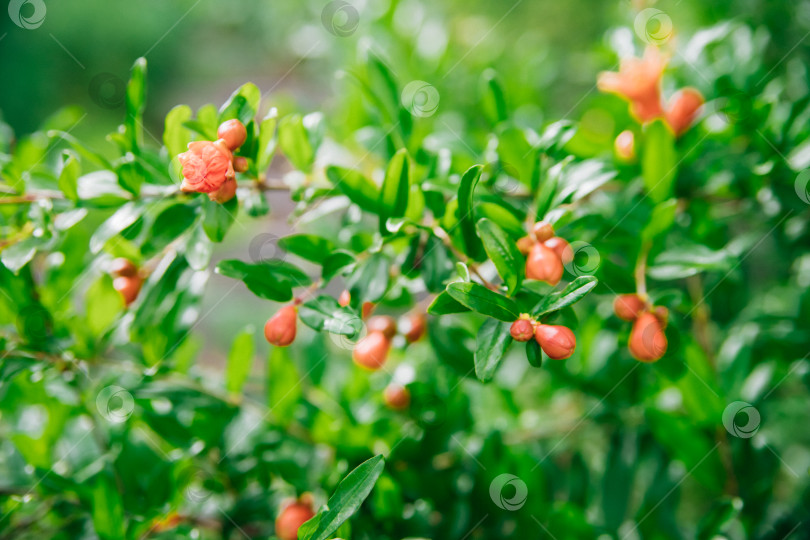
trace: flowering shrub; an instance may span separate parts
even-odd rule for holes
[[[359,89],[346,89],[346,103],[362,99],[364,110],[340,126],[326,114],[279,111],[254,83],[242,84],[221,107],[179,105],[167,113],[160,147],[145,140],[146,60],[137,60],[126,88],[124,124],[109,137],[115,158],[71,136],[71,112],[58,113],[38,132],[14,140],[3,125],[0,278],[0,448],[0,528],[12,537],[129,538],[479,538],[577,538],[786,537],[807,523],[807,434],[785,426],[807,424],[807,398],[808,228],[806,98],[795,102],[779,93],[789,85],[752,49],[743,72],[726,61],[751,29],[728,23],[689,40],[689,58],[711,67],[707,81],[666,65],[676,44],[651,44],[598,77],[597,109],[609,118],[606,134],[584,121],[526,121],[493,70],[483,74],[475,111],[457,132],[439,117],[436,87],[404,83],[374,54],[352,74]],[[266,301],[249,326],[235,336],[221,377],[211,381],[193,362],[202,344],[198,323],[233,301],[237,286]],[[269,215],[267,193],[284,191],[295,204],[293,233],[279,238],[263,232],[246,245],[235,226]],[[201,307],[212,272],[233,281],[207,313]],[[263,383],[254,369],[258,347],[270,346]],[[222,258],[214,254],[219,244],[243,256]]]

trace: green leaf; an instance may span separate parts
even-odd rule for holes
[[[291,300],[293,287],[309,285],[309,280],[305,273],[293,265],[283,261],[272,261],[256,264],[251,264],[233,259],[221,261],[216,268],[216,272],[222,275],[243,281],[249,290],[259,297],[279,302],[285,302]]]
[[[178,105],[169,111],[165,119],[165,125],[164,129],[163,140],[168,152],[169,159],[173,159],[179,154],[186,151],[188,143],[191,141],[191,131],[183,124],[191,119],[192,111],[188,105]]]
[[[268,204],[266,195],[263,190],[252,188],[242,197],[245,212],[252,217],[261,217],[266,215],[270,212],[270,208]]]
[[[482,314],[504,321],[512,322],[519,317],[519,308],[515,301],[488,289],[482,285],[470,282],[458,282],[447,285],[448,294],[463,305]]]
[[[186,242],[185,255],[190,267],[195,270],[203,270],[208,267],[213,250],[213,245],[201,226],[193,228]]]
[[[354,255],[346,251],[334,251],[325,258],[322,264],[322,278],[326,283],[339,273],[341,273],[350,267],[355,263],[355,259]]]
[[[34,237],[29,237],[21,241],[11,245],[0,252],[0,261],[7,269],[16,274],[35,256],[37,248],[42,244],[42,240]]]
[[[446,291],[443,291],[437,295],[428,307],[427,312],[434,315],[440,315],[465,312],[470,311],[470,309],[456,300]]]
[[[249,124],[253,120],[259,109],[261,97],[261,92],[255,84],[248,82],[233,92],[224,105],[220,108],[218,118],[218,123],[222,123],[231,119],[237,119],[245,125]]]
[[[517,239],[526,235],[523,222],[510,211],[502,205],[490,202],[479,202],[476,208],[476,215],[479,219],[483,218],[487,218],[493,221],[511,237]]]
[[[92,520],[94,529],[100,540],[113,540],[125,538],[125,519],[122,498],[116,486],[112,474],[105,469],[98,476],[91,493],[92,501]]]
[[[266,171],[270,164],[276,150],[277,142],[275,135],[276,128],[278,121],[278,112],[274,106],[262,120],[259,126],[258,149],[256,160],[256,166],[259,173]]]
[[[334,334],[344,335],[354,337],[362,330],[363,322],[351,308],[341,306],[332,296],[322,295],[314,299],[301,304],[298,309],[299,317],[303,323],[317,331],[327,331]]]
[[[655,206],[649,221],[642,231],[642,242],[653,241],[656,237],[670,229],[674,222],[677,206],[677,199],[670,199]]]
[[[144,182],[145,172],[140,163],[134,159],[134,156],[128,154],[128,159],[126,159],[116,168],[116,172],[118,179],[118,183],[122,188],[136,196],[139,196],[141,185]]]
[[[647,126],[643,140],[641,161],[642,175],[647,193],[655,203],[661,203],[672,196],[678,163],[675,145],[675,136],[662,120],[655,120]]]
[[[361,464],[351,472],[341,481],[336,490],[325,506],[314,517],[299,528],[298,535],[299,540],[327,540],[338,527],[354,514],[369,494],[381,473],[383,472],[385,463],[382,455],[378,455]]]
[[[482,79],[484,87],[483,94],[483,107],[493,124],[497,124],[508,119],[508,111],[504,91],[502,86],[498,79],[497,73],[493,69],[489,69],[484,72]]]
[[[132,68],[130,78],[126,87],[126,125],[130,148],[130,150],[135,151],[143,146],[143,123],[142,118],[146,100],[146,72],[147,66],[146,59],[142,57],[136,60]]]
[[[598,283],[597,278],[592,276],[580,276],[567,285],[562,291],[548,295],[543,300],[533,311],[536,318],[560,310],[577,302],[590,292]]]
[[[143,215],[144,209],[139,203],[130,202],[120,208],[109,218],[98,227],[90,240],[89,244],[91,253],[96,254],[104,247],[109,240],[140,219]]]
[[[150,228],[141,248],[144,255],[151,256],[163,249],[196,224],[197,220],[196,209],[188,204],[176,203],[164,208],[155,219]]]
[[[283,426],[289,425],[295,418],[293,413],[302,394],[301,377],[294,363],[290,357],[289,348],[281,347],[270,347],[270,352],[268,360],[267,379],[268,406],[274,416],[275,422]]]
[[[497,368],[513,340],[510,334],[510,322],[500,322],[494,319],[487,319],[479,329],[476,340],[476,348],[474,356],[475,371],[477,378],[483,382],[487,382],[492,379]]]
[[[105,274],[95,281],[88,289],[85,298],[87,324],[90,331],[95,335],[100,335],[104,333],[115,320],[123,305],[120,294],[113,288],[111,277]]]
[[[401,148],[390,161],[386,172],[380,194],[379,207],[380,230],[383,234],[387,234],[386,222],[388,218],[404,216],[408,205],[410,186],[410,168],[407,150]]]
[[[458,204],[457,215],[465,247],[465,253],[473,259],[480,260],[483,251],[481,243],[476,233],[473,197],[474,190],[477,183],[480,178],[483,167],[480,165],[474,165],[465,172],[461,179],[458,191]]]
[[[255,330],[252,326],[248,326],[241,332],[237,335],[232,344],[228,357],[228,361],[226,371],[226,390],[232,394],[240,394],[250,372],[252,364],[254,349],[254,336]]]
[[[315,158],[315,151],[312,145],[305,127],[301,115],[295,114],[283,117],[279,123],[278,138],[278,142],[282,151],[295,168],[304,172],[310,172]]]
[[[518,290],[523,279],[524,265],[524,260],[515,243],[496,223],[483,217],[477,224],[477,230],[488,256],[493,262],[499,274],[507,288],[507,293],[510,297]]]
[[[78,199],[77,183],[81,170],[80,164],[75,154],[69,151],[63,151],[61,169],[58,179],[58,187],[64,194],[67,199],[74,201]]]
[[[238,202],[236,197],[224,203],[212,201],[206,196],[204,196],[202,206],[202,222],[203,228],[206,234],[212,241],[217,243],[222,242],[231,226],[235,220],[238,212]]]
[[[113,171],[107,170],[99,170],[80,176],[77,180],[77,192],[79,199],[95,206],[102,207],[119,206],[131,199],[131,194],[120,187],[118,181],[118,177]]]
[[[388,286],[390,276],[389,273],[390,262],[387,257],[380,253],[375,253],[357,265],[351,277],[347,283],[347,287],[351,294],[352,298],[360,302],[364,301],[377,302],[384,296]]]
[[[334,244],[329,240],[319,236],[308,234],[298,234],[285,237],[279,240],[279,246],[283,249],[305,259],[322,265],[326,259],[332,254],[335,249]]]
[[[543,357],[542,356],[542,350],[539,345],[535,339],[531,339],[526,342],[526,356],[528,361],[531,366],[538,368],[542,366]]]
[[[369,179],[357,171],[337,166],[329,166],[326,170],[327,176],[331,182],[353,202],[362,209],[375,214],[379,213],[380,209],[379,205],[380,193],[376,185]]]

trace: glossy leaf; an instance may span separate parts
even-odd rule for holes
[[[522,281],[525,263],[524,259],[513,240],[493,221],[483,218],[477,222],[477,231],[483,243],[485,251],[494,264],[500,276],[507,288],[507,294],[511,296],[518,290]]]
[[[379,209],[380,228],[384,235],[388,232],[385,226],[387,218],[404,216],[407,209],[410,189],[410,167],[408,154],[405,149],[400,149],[389,162],[384,179],[380,194]]]
[[[477,378],[483,382],[488,382],[493,378],[496,370],[507,351],[513,340],[510,334],[511,322],[501,322],[495,319],[487,319],[479,329],[476,340],[476,348],[474,357],[475,371]]]
[[[458,190],[458,207],[457,214],[465,247],[465,252],[473,259],[479,260],[483,252],[481,243],[476,233],[473,194],[476,186],[481,175],[482,169],[482,165],[474,165],[466,171],[462,177]]]
[[[499,320],[511,322],[518,318],[520,313],[517,304],[512,300],[486,288],[482,285],[470,282],[457,282],[447,285],[447,292],[452,298],[470,309]]]
[[[647,193],[653,202],[660,203],[672,196],[678,165],[678,159],[675,147],[675,136],[664,122],[657,120],[647,126],[644,136],[641,159],[642,175]]]
[[[326,171],[327,176],[332,183],[337,188],[362,209],[372,213],[379,213],[380,209],[379,203],[380,193],[376,185],[369,179],[357,171],[336,166],[329,166]]]
[[[541,303],[533,311],[535,317],[539,317],[557,311],[574,304],[580,300],[599,284],[597,278],[590,276],[580,276],[566,286],[562,291],[551,294],[545,297]]]
[[[326,259],[332,254],[335,249],[334,244],[329,240],[319,236],[307,234],[296,234],[279,239],[279,246],[283,249],[305,259],[322,265]]]

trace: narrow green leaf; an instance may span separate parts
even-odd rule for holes
[[[282,151],[295,168],[304,172],[310,172],[315,158],[315,151],[308,136],[308,134],[303,122],[303,118],[297,114],[282,117],[279,123],[278,132],[278,143]]]
[[[101,540],[113,540],[124,538],[126,529],[122,498],[116,486],[113,476],[105,469],[98,476],[91,492],[92,502],[92,521],[95,532]]]
[[[448,294],[463,305],[475,311],[502,321],[512,322],[519,317],[519,308],[515,301],[488,289],[482,285],[470,282],[456,282],[448,285],[447,290]]]
[[[598,283],[597,278],[592,276],[580,276],[574,280],[560,292],[551,294],[545,297],[541,303],[533,310],[535,317],[539,317],[560,310],[577,302],[590,292]]]
[[[354,514],[369,494],[384,468],[385,463],[382,455],[378,455],[361,464],[351,472],[341,481],[336,490],[325,506],[314,517],[299,528],[298,535],[299,540],[327,540],[338,527]]]
[[[470,311],[470,309],[456,300],[446,291],[443,291],[437,295],[429,306],[427,312],[434,315],[440,315],[465,312]]]
[[[129,154],[127,158],[116,168],[116,172],[118,179],[118,183],[122,188],[136,196],[140,194],[140,189],[145,177],[145,171],[139,162],[135,160],[133,155]]]
[[[352,298],[360,302],[364,301],[377,302],[384,296],[389,284],[390,274],[389,276],[390,263],[389,259],[381,253],[374,253],[357,265],[351,277],[347,283],[347,287],[351,294]]]
[[[480,260],[483,253],[482,245],[476,233],[473,195],[476,184],[480,178],[483,167],[480,165],[474,165],[465,172],[461,179],[458,191],[458,204],[457,215],[463,238],[465,247],[465,253],[473,259]]]
[[[192,115],[192,109],[187,105],[178,105],[169,111],[165,119],[165,125],[164,129],[163,140],[168,152],[169,159],[172,159],[181,153],[186,151],[188,143],[191,141],[191,131],[183,124],[191,119]]]
[[[380,230],[384,235],[389,233],[385,226],[387,218],[404,216],[407,208],[410,188],[410,168],[407,150],[401,148],[394,156],[389,163],[384,179],[380,194],[379,209]]]
[[[235,90],[223,106],[219,109],[218,121],[220,124],[230,119],[237,119],[246,125],[252,121],[259,109],[261,97],[261,92],[255,84],[249,82],[244,84],[239,89]]]
[[[327,176],[331,182],[353,202],[362,209],[375,214],[379,213],[380,209],[379,205],[380,193],[376,185],[369,179],[357,171],[336,166],[331,166],[326,169]]]
[[[309,280],[306,274],[292,264],[282,261],[272,261],[256,264],[251,264],[238,260],[232,259],[219,262],[216,268],[216,272],[222,275],[243,281],[249,290],[260,297],[279,302],[285,302],[291,300],[293,287],[309,285]]]
[[[229,351],[228,360],[225,377],[226,381],[226,390],[232,394],[240,394],[244,384],[250,373],[253,358],[254,348],[254,336],[255,330],[252,326],[248,326],[236,336]]]
[[[526,356],[528,361],[531,366],[538,368],[542,366],[542,350],[539,345],[535,339],[531,339],[526,342]]]
[[[677,206],[677,199],[670,199],[655,206],[648,223],[644,228],[642,232],[642,242],[653,241],[657,236],[666,232],[674,223]]]
[[[289,349],[284,347],[270,347],[270,352],[268,360],[267,379],[268,406],[274,416],[274,421],[283,426],[289,425],[295,418],[293,413],[302,394],[301,377],[289,353]]]
[[[67,199],[74,201],[78,199],[77,183],[81,170],[80,164],[75,154],[69,151],[64,151],[62,158],[62,166],[58,180],[58,187],[64,194]]]
[[[264,172],[269,167],[275,152],[277,144],[276,133],[276,128],[278,121],[278,110],[273,106],[259,125],[258,150],[256,160],[256,166],[259,173]]]
[[[497,368],[513,340],[510,334],[511,323],[498,321],[490,318],[485,321],[480,328],[477,335],[474,359],[475,370],[477,378],[483,382],[487,382],[492,379]]]
[[[482,79],[484,87],[483,94],[483,105],[489,116],[492,123],[497,124],[508,119],[508,111],[504,91],[496,73],[493,69],[489,69],[484,72]]]
[[[214,246],[201,226],[195,226],[192,230],[186,242],[185,252],[185,256],[191,268],[195,270],[203,270],[207,268],[210,261]]]
[[[98,227],[90,240],[89,244],[91,253],[95,254],[99,252],[109,240],[133,224],[143,216],[144,208],[139,204],[131,201],[120,208],[109,218]]]
[[[322,263],[322,278],[326,283],[339,273],[343,272],[349,268],[355,263],[355,259],[354,255],[346,251],[334,251],[327,256]]]
[[[127,84],[126,89],[125,101],[126,105],[126,125],[130,148],[131,151],[138,151],[143,145],[143,112],[145,107],[146,97],[146,74],[147,66],[146,59],[142,57],[136,60],[132,68],[130,78]]]
[[[523,259],[514,241],[494,222],[483,217],[477,224],[477,231],[483,243],[485,251],[494,264],[507,289],[507,293],[510,297],[518,290],[523,279],[524,265]]]
[[[331,255],[335,248],[334,244],[329,240],[319,236],[308,234],[298,234],[285,237],[279,240],[279,246],[283,249],[305,259],[322,265],[326,259]]]
[[[672,131],[660,120],[655,120],[647,126],[643,140],[641,161],[642,175],[647,193],[654,202],[659,203],[664,201],[672,196],[677,167],[677,153],[675,147],[675,137]]]
[[[214,242],[219,243],[224,239],[228,231],[235,220],[238,209],[238,202],[236,197],[225,203],[219,203],[211,200],[206,196],[204,196],[202,206],[202,222],[203,228],[207,236]]]

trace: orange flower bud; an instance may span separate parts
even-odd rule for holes
[[[531,321],[524,318],[520,318],[513,322],[510,328],[510,333],[513,339],[520,342],[525,342],[530,340],[534,335],[534,327]]]
[[[629,130],[624,130],[616,138],[614,142],[614,149],[617,156],[624,161],[630,161],[634,160],[636,156],[635,147],[635,142],[634,133]]]
[[[351,296],[348,290],[343,290],[338,299],[338,302],[341,307],[345,307],[349,305],[351,301]]]
[[[228,178],[221,186],[219,189],[208,194],[209,199],[214,202],[225,203],[231,200],[236,195],[237,183],[234,178]]]
[[[653,313],[658,320],[663,330],[667,327],[668,322],[669,312],[667,308],[663,306],[658,306],[653,309]]]
[[[275,526],[276,536],[281,540],[296,540],[298,537],[298,531],[299,527],[316,515],[311,506],[302,502],[294,502],[281,510],[276,519]]]
[[[563,264],[560,257],[551,249],[542,243],[536,243],[531,249],[527,258],[525,271],[527,279],[533,279],[547,282],[551,285],[557,285],[563,276]]]
[[[544,242],[544,245],[556,253],[564,265],[573,261],[574,255],[573,251],[568,242],[562,238],[558,237],[554,237]]]
[[[411,398],[409,390],[405,387],[391,383],[384,389],[383,396],[384,403],[390,408],[396,410],[403,410],[409,407]]]
[[[667,122],[678,137],[686,131],[687,131],[697,116],[700,108],[704,104],[704,99],[701,93],[695,89],[691,88],[684,88],[673,95],[669,102],[666,112],[666,118]]]
[[[614,301],[614,312],[618,318],[628,321],[635,321],[638,316],[645,308],[645,302],[636,294],[624,294],[616,297]]]
[[[244,144],[247,134],[246,128],[242,122],[236,119],[232,119],[224,122],[219,126],[217,133],[218,138],[223,140],[228,148],[232,151]]]
[[[206,141],[197,141],[189,143],[187,152],[182,153],[178,157],[182,166],[182,173],[185,178],[180,188],[184,191],[210,193],[219,189],[228,178],[233,178],[235,174],[232,163],[232,154],[223,140],[214,142]]]
[[[373,312],[376,307],[376,304],[367,301],[362,304],[361,313],[361,318],[365,319]]]
[[[423,314],[415,313],[409,315],[406,319],[407,325],[407,329],[404,334],[405,338],[408,343],[412,343],[418,341],[424,334],[426,327],[426,316]]]
[[[127,277],[131,277],[137,275],[137,267],[130,260],[123,258],[117,258],[112,263],[110,269],[110,273],[116,276]]]
[[[375,331],[370,333],[359,341],[355,346],[353,353],[353,360],[359,366],[371,370],[376,370],[382,367],[386,361],[390,346],[390,340],[381,332]]]
[[[521,254],[526,255],[530,252],[531,248],[535,243],[535,239],[530,236],[526,236],[519,239],[516,243],[516,245]]]
[[[388,316],[377,316],[370,318],[367,324],[368,332],[382,332],[385,337],[389,340],[393,338],[397,331],[396,323],[392,317]]]
[[[289,305],[282,308],[266,322],[264,329],[265,337],[270,344],[283,347],[289,346],[295,340],[297,328],[297,309],[295,305]]]
[[[234,157],[233,164],[234,170],[237,172],[245,172],[249,169],[249,164],[247,158],[242,156]]]
[[[573,353],[576,346],[576,338],[572,331],[567,327],[555,325],[541,325],[536,326],[535,333],[535,338],[542,349],[551,359],[559,360],[569,358]]]
[[[642,362],[653,362],[658,360],[663,356],[667,349],[667,339],[659,321],[652,313],[646,312],[640,315],[636,320],[631,331],[628,347],[633,357]]]
[[[113,281],[113,286],[121,295],[127,307],[136,300],[142,284],[140,277],[132,276],[127,277],[123,276],[121,277],[116,277]]]
[[[551,224],[544,221],[540,221],[535,223],[532,229],[532,232],[537,240],[540,242],[544,242],[554,236],[554,230]]]
[[[600,91],[618,94],[629,100],[631,113],[641,122],[646,122],[663,115],[660,93],[660,82],[663,71],[666,64],[666,60],[655,47],[650,46],[646,50],[643,58],[626,58],[621,61],[619,72],[604,72],[599,74],[597,85]]]

